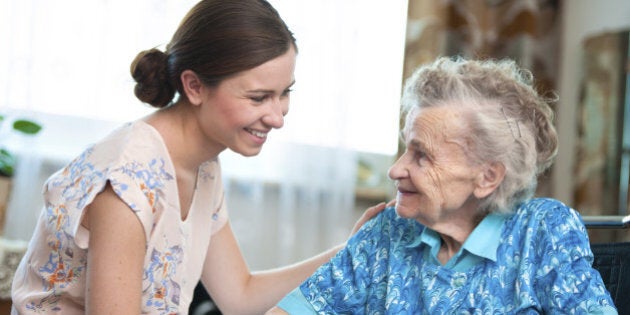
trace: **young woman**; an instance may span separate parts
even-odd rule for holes
[[[184,18],[165,51],[154,49],[141,52],[131,64],[131,74],[136,81],[135,94],[140,100],[160,109],[148,116],[125,125],[88,149],[48,180],[44,188],[45,205],[27,252],[14,278],[12,294],[14,314],[139,314],[186,314],[196,285],[201,280],[215,302],[225,313],[252,314],[264,312],[334,254],[340,246],[295,266],[252,274],[245,263],[230,225],[222,187],[218,154],[227,148],[248,157],[258,154],[272,129],[281,128],[288,110],[297,50],[294,37],[273,7],[264,0],[205,0],[198,3]],[[369,209],[358,222],[357,227],[385,206],[381,205]]]

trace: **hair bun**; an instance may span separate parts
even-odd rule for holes
[[[167,106],[172,101],[175,94],[175,90],[171,84],[167,69],[168,57],[164,52],[154,48],[140,52],[133,61],[130,68],[131,74],[136,83],[134,93],[139,100],[143,102],[159,108]]]

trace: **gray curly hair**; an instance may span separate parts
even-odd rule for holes
[[[532,196],[537,185],[537,176],[551,166],[556,154],[558,142],[557,133],[553,124],[553,112],[548,103],[556,101],[556,97],[548,98],[542,96],[533,88],[533,77],[530,71],[520,68],[513,60],[467,60],[461,57],[450,58],[442,57],[431,63],[419,67],[406,82],[403,93],[402,102],[403,113],[410,113],[412,109],[440,106],[453,106],[462,109],[467,120],[468,132],[462,135],[462,143],[466,143],[466,150],[473,163],[501,163],[506,169],[505,177],[497,189],[484,199],[480,211],[495,212],[511,212],[517,204]]]

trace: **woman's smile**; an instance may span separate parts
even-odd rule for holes
[[[266,141],[267,136],[269,132],[270,131],[262,131],[249,128],[245,128],[245,131],[251,135],[255,143],[259,145],[263,145]]]

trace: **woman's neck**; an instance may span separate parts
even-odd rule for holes
[[[449,220],[447,224],[438,225],[434,230],[440,235],[441,241],[441,246],[438,255],[438,259],[443,265],[456,254],[457,254],[465,242],[473,231],[479,224],[487,214],[482,212],[482,214],[478,214],[471,217],[465,217],[460,220]]]
[[[211,159],[216,158],[223,149],[212,149],[213,146],[208,144],[206,139],[200,127],[190,104],[182,103],[178,103],[165,108],[161,109],[143,119],[151,125],[161,134],[175,167],[186,172],[196,172],[200,164]]]

